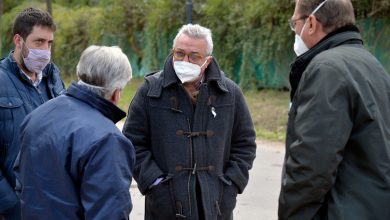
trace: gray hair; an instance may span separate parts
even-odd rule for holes
[[[123,89],[132,76],[132,71],[130,63],[127,57],[118,46],[109,47],[92,45],[87,48],[83,52],[77,65],[77,74],[80,80],[79,84],[83,85],[96,94],[106,99],[110,98],[116,89]]]
[[[323,26],[326,31],[330,32],[347,25],[355,25],[355,19],[354,10],[352,4],[350,0],[327,0],[318,11],[314,14],[317,19]],[[297,3],[298,11],[301,16],[309,16],[317,6],[321,4],[325,0],[299,0]]]
[[[173,44],[173,46],[174,48],[179,37],[183,34],[184,34],[191,38],[198,39],[205,39],[207,43],[207,55],[211,55],[213,50],[213,46],[212,35],[211,30],[205,27],[201,26],[197,24],[193,25],[194,24],[187,24],[182,26],[174,39]]]

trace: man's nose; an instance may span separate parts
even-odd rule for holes
[[[184,57],[183,61],[190,62],[189,59],[189,55],[187,53]]]

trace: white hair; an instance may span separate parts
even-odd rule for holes
[[[173,44],[174,48],[179,37],[183,34],[184,34],[191,38],[198,39],[205,39],[207,43],[207,55],[211,55],[213,50],[213,46],[212,35],[211,30],[207,28],[197,24],[187,24],[182,26],[174,39]]]
[[[100,46],[92,45],[83,51],[77,66],[77,74],[80,80],[79,84],[83,85],[96,94],[106,99],[110,98],[116,89],[123,89],[132,76],[132,71],[130,63],[127,57],[118,46],[113,46],[109,47],[105,46]]]

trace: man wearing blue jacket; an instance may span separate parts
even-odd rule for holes
[[[21,199],[22,219],[54,220],[69,219],[97,219],[111,220],[128,219],[132,206],[129,190],[135,158],[135,152],[132,144],[120,131],[114,124],[125,117],[126,113],[117,107],[121,91],[130,79],[132,74],[131,66],[126,55],[117,47],[90,46],[82,54],[77,67],[78,83],[73,82],[65,94],[44,104],[28,115],[22,124],[20,134],[21,149],[20,154],[15,163],[15,170],[17,181],[16,189]]]
[[[20,13],[15,20],[13,28],[13,42],[15,46],[14,50],[10,52],[9,56],[0,61],[0,220],[2,218],[15,220],[20,219],[20,203],[14,191],[15,183],[15,177],[12,168],[15,160],[19,151],[19,147],[18,133],[20,124],[27,114],[43,103],[65,92],[65,87],[61,79],[59,70],[54,64],[50,62],[50,51],[53,41],[53,37],[56,27],[50,15],[46,12],[32,8],[27,8]]]

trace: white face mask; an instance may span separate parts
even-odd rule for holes
[[[299,56],[304,53],[308,51],[309,49],[304,42],[301,37],[303,31],[306,25],[306,21],[305,19],[305,23],[303,27],[302,28],[300,35],[296,34],[295,35],[294,50],[297,56]]]
[[[193,81],[198,78],[201,72],[201,68],[206,64],[207,60],[206,58],[206,61],[200,67],[199,65],[184,61],[174,61],[174,65],[173,66],[176,73],[176,74],[182,83],[190,82]]]
[[[297,56],[299,56],[308,51],[309,49],[304,42],[301,37],[304,29],[307,23],[307,19],[305,19],[305,23],[301,30],[300,35],[295,34],[294,50]],[[311,14],[312,15],[316,13],[322,6],[324,4],[328,1],[326,0],[325,0],[316,7]]]

